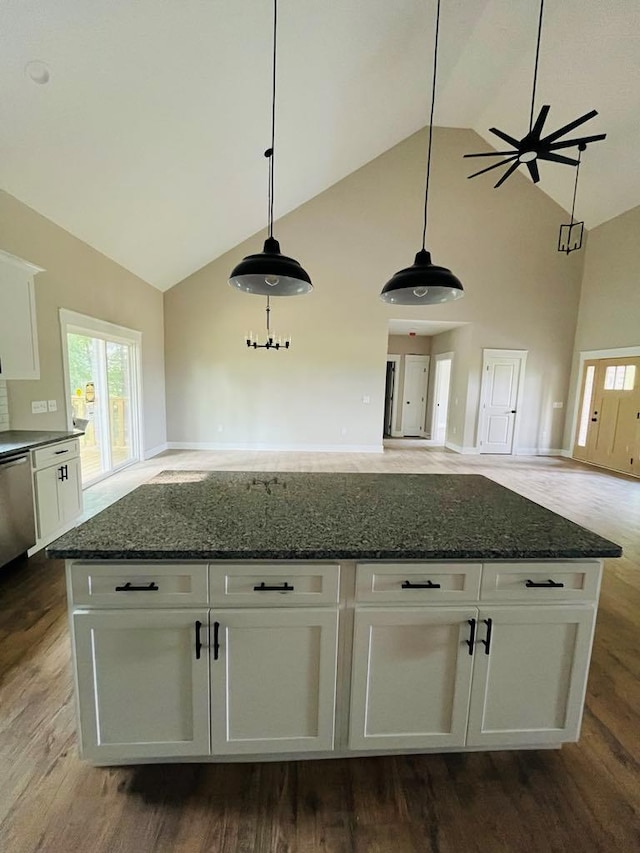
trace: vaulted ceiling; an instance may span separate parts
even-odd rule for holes
[[[5,0],[0,5],[0,187],[162,290],[169,287],[261,229],[266,223],[266,162],[262,155],[269,142],[272,0]],[[435,0],[344,0],[328,3],[315,0],[279,0],[277,217],[295,208],[427,124]],[[640,203],[640,3],[636,0],[546,0],[537,102],[551,104],[550,131],[594,108],[601,114],[580,130],[608,133],[607,141],[588,147],[581,176],[578,214],[590,228]],[[440,81],[435,124],[473,128],[493,144],[488,128],[494,125],[517,137],[527,131],[538,9],[537,0],[442,0]],[[540,187],[566,208],[570,207],[574,169],[542,163]],[[24,73],[27,62],[43,60],[52,72],[49,84],[37,85]],[[491,192],[497,170],[476,180],[478,192]]]

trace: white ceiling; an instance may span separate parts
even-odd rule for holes
[[[395,319],[389,321],[388,328],[390,335],[401,335],[405,336],[413,333],[417,336],[433,336],[467,324],[458,322],[450,321],[410,320]]]
[[[167,288],[264,227],[266,218],[266,163],[262,155],[269,142],[271,0],[2,0],[0,7],[0,187],[159,288]],[[346,0],[324,4],[313,0],[280,0],[276,217],[292,210],[426,124],[435,0]],[[578,212],[589,228],[640,203],[640,3],[636,0],[546,0],[538,101],[553,105],[547,124],[552,130],[595,107],[601,114],[583,129],[608,133],[608,140],[589,147],[581,175]],[[490,141],[492,124],[517,137],[527,130],[538,4],[532,0],[443,0],[437,124],[474,128]],[[544,163],[541,188],[566,208],[570,203],[574,170]],[[30,60],[46,61],[53,75],[46,86],[35,85],[23,71]],[[476,179],[479,192],[493,192],[491,174]]]

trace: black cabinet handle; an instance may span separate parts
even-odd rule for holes
[[[424,583],[413,583],[409,580],[405,580],[400,587],[403,589],[438,589],[442,586],[438,583],[433,583],[430,579]]]
[[[480,641],[485,647],[485,654],[488,655],[490,654],[490,650],[492,635],[492,618],[482,620],[487,627],[486,635],[485,639]]]
[[[59,476],[58,475],[58,480],[64,482],[62,481],[68,480],[68,467],[67,465],[63,465],[58,468]]]
[[[217,621],[215,621],[213,626],[214,630],[213,643],[213,654],[214,660],[218,660],[220,647],[219,640],[219,633],[220,623]]]
[[[260,584],[253,587],[254,591],[272,591],[283,592],[294,591],[294,585],[289,585],[286,581],[281,585],[266,585],[264,581]]]
[[[196,653],[196,659],[199,660],[201,656],[201,652],[202,646],[200,633],[202,624],[199,620],[196,620],[195,625],[195,633],[196,641],[195,645]]]
[[[550,579],[544,582],[535,582],[531,579],[527,579],[525,586],[528,588],[564,588],[564,583],[560,582],[556,582]]]
[[[151,582],[147,585],[134,585],[130,582],[128,582],[123,585],[114,587],[116,592],[151,591],[158,591],[159,587],[153,582]]]
[[[474,649],[475,640],[476,632],[476,619],[475,618],[467,620],[470,627],[470,634],[469,639],[465,641],[468,646],[469,650],[469,656],[473,655]]]
[[[69,452],[69,449],[62,449],[64,450],[60,450],[54,451],[55,456],[56,455],[60,455],[65,454]]]

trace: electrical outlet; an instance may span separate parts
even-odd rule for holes
[[[562,409],[563,407],[563,402],[553,402],[552,407],[552,408],[557,409]]]
[[[51,412],[56,412],[57,410],[57,402],[54,398],[54,400],[48,400],[48,411]]]
[[[364,395],[362,399],[363,404],[369,404],[370,402],[370,396],[368,395]]]
[[[37,401],[32,401],[31,406],[32,414],[45,413],[48,411],[47,404],[47,400],[41,400]]]

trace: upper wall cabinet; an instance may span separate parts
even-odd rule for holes
[[[34,285],[34,275],[43,270],[6,253],[0,251],[0,379],[40,379]]]

